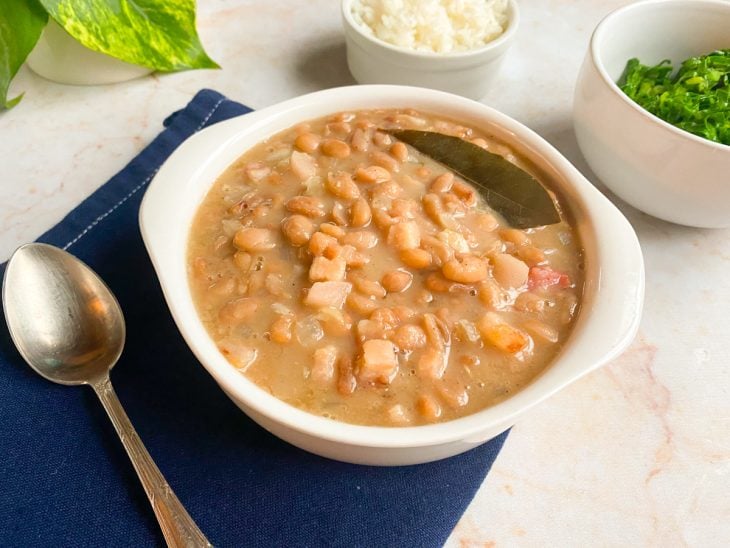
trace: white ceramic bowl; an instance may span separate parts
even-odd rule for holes
[[[730,227],[730,146],[712,142],[679,129],[651,114],[627,97],[616,84],[630,58],[637,57],[644,64],[652,65],[669,58],[676,69],[684,59],[722,48],[730,48],[730,2],[723,0],[651,0],[625,6],[607,16],[596,28],[578,78],[574,101],[574,125],[580,148],[593,171],[612,191],[633,206],[654,216],[679,224],[711,228]]]
[[[400,465],[426,462],[458,454],[487,441],[512,426],[520,415],[563,387],[620,354],[635,336],[641,313],[644,289],[643,257],[635,233],[623,215],[553,147],[525,126],[482,104],[443,92],[401,86],[357,86],[320,91],[223,122],[202,131],[184,142],[163,165],[147,191],[140,210],[140,224],[143,238],[157,273],[169,307],[184,338],[198,359],[233,401],[255,421],[279,437],[310,452],[348,462],[381,465]],[[555,362],[531,384],[507,400],[475,414],[442,424],[413,427],[371,427],[348,424],[312,415],[280,401],[250,381],[227,362],[205,330],[194,307],[187,278],[186,255],[188,234],[195,211],[218,176],[235,160],[257,142],[300,122],[343,110],[382,108],[416,108],[459,120],[465,120],[506,142],[543,172],[568,205],[585,250],[586,281],[583,302],[572,334]]]
[[[451,92],[473,99],[479,99],[484,96],[497,73],[505,54],[512,43],[519,24],[519,13],[516,0],[508,0],[509,23],[503,34],[484,46],[470,51],[444,54],[417,51],[395,46],[366,33],[354,19],[351,12],[352,0],[342,0],[342,17],[346,41],[348,66],[354,78],[361,84],[397,84],[426,87]]]

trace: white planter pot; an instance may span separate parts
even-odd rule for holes
[[[44,78],[63,84],[86,85],[108,84],[130,80],[152,73],[153,69],[127,63],[107,55],[86,48],[74,39],[53,20],[50,19],[37,44],[28,57],[26,62],[33,71]]]

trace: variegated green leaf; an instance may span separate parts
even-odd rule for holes
[[[37,42],[41,32],[47,21],[47,16],[36,0],[0,0],[0,110],[11,108],[21,100],[22,94],[12,99],[7,98],[8,89],[11,81]]]
[[[175,71],[199,68],[218,68],[217,64],[207,56],[197,34],[195,23],[195,0],[39,0],[53,19],[81,44],[88,48],[133,64],[149,67],[161,71]]]

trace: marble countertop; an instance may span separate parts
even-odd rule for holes
[[[637,341],[621,358],[575,383],[524,417],[514,428],[493,469],[448,542],[449,547],[630,545],[659,546],[727,546],[730,541],[730,344],[730,231],[692,229],[668,224],[638,212],[610,195],[636,228],[645,254],[647,277],[645,313]],[[22,68],[10,91],[27,93],[20,105],[0,117],[0,258],[4,260],[16,246],[37,237],[123,166],[160,131],[163,117],[186,103],[201,87],[211,87],[256,109],[313,90],[354,83],[347,69],[337,1],[200,0],[198,27],[209,52],[224,69],[148,77],[114,86],[76,87],[53,84]],[[601,188],[577,148],[571,121],[572,88],[592,30],[601,18],[626,0],[521,0],[522,24],[497,86],[482,100],[538,131]]]

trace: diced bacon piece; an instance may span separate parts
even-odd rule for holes
[[[311,287],[304,300],[306,305],[317,308],[331,307],[337,309],[341,309],[346,299],[352,288],[352,284],[348,282],[328,281],[316,282]]]
[[[534,266],[529,269],[528,284],[528,289],[545,288],[555,285],[557,285],[562,288],[570,287],[571,283],[570,277],[566,274],[555,270],[548,266]]]
[[[345,277],[346,261],[342,258],[338,257],[330,259],[320,256],[314,258],[309,271],[309,277],[311,281],[342,281]]]
[[[434,380],[443,378],[448,362],[448,357],[443,349],[432,347],[427,347],[419,359],[418,364],[418,370],[419,376],[423,379]]]
[[[315,232],[309,241],[309,246],[308,246],[310,253],[315,256],[323,255],[327,249],[334,248],[339,245],[335,238],[322,232]]]
[[[372,339],[364,342],[361,357],[360,355],[358,377],[363,382],[376,382],[385,384],[389,384],[393,379],[397,373],[398,363],[396,352],[396,348],[393,343],[387,340],[379,339]]]
[[[387,243],[399,250],[414,249],[420,247],[420,229],[415,221],[408,221],[395,224],[389,227],[388,234]]]
[[[527,334],[503,321],[495,313],[489,312],[479,320],[478,328],[485,343],[490,344],[499,349],[507,353],[514,354],[524,349],[528,344],[530,339]]]
[[[325,387],[330,385],[334,379],[335,369],[335,365],[337,357],[337,351],[335,347],[331,345],[316,349],[313,357],[313,363],[310,374],[310,379],[320,386]]]

